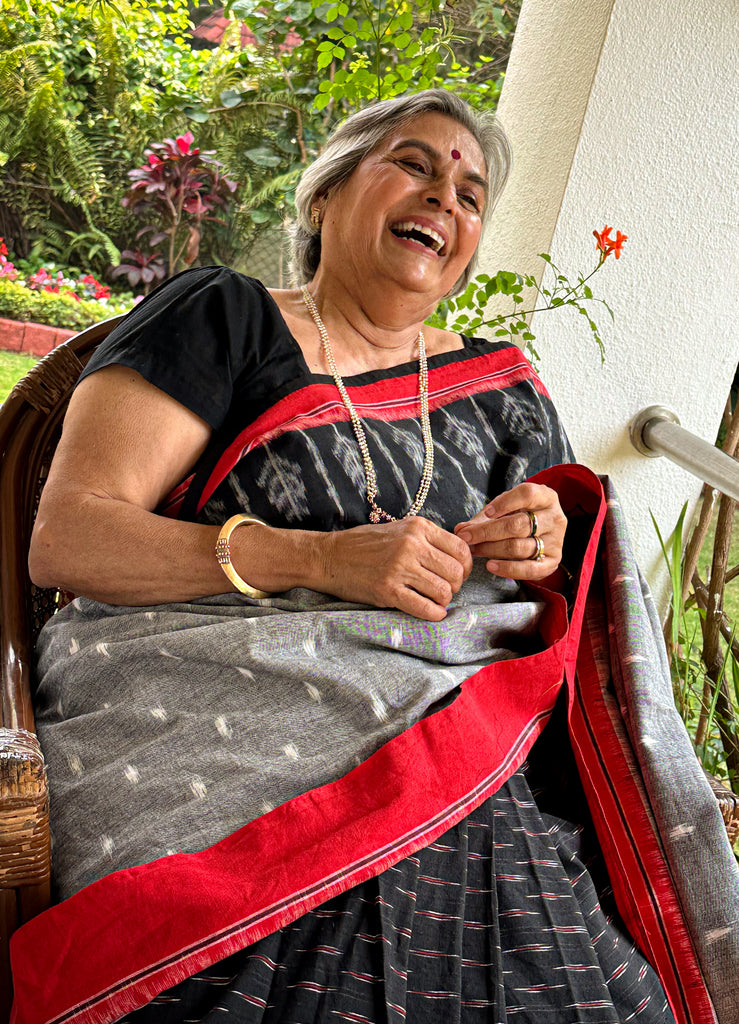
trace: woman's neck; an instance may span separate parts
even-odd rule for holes
[[[337,367],[342,376],[350,376],[371,370],[384,369],[418,359],[418,335],[423,330],[428,355],[463,347],[459,337],[448,332],[424,326],[424,320],[433,310],[426,301],[423,305],[414,294],[402,293],[396,295],[390,290],[381,296],[376,296],[371,285],[357,295],[337,279],[324,276],[319,272],[308,285],[326,330]],[[312,372],[327,374],[328,370],[317,328],[299,290],[272,293]]]

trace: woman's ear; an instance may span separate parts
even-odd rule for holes
[[[322,221],[325,213],[326,197],[322,195],[318,195],[313,198],[310,207],[310,223],[314,230],[320,231]]]

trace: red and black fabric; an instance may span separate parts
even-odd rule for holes
[[[541,648],[529,656],[492,663],[471,674],[450,699],[336,781],[289,800],[211,847],[112,872],[24,926],[13,939],[14,1024],[102,1024],[132,1013],[132,1021],[180,1021],[228,1011],[236,1021],[323,1019],[493,1020],[515,1024],[553,1012],[587,1024],[634,1020],[705,1024],[716,1019],[705,977],[711,970],[694,907],[686,895],[659,805],[670,800],[665,773],[644,787],[644,763],[621,715],[635,721],[633,697],[614,696],[613,677],[629,659],[643,656],[618,617],[618,569],[601,576],[601,563],[622,557],[618,540],[598,549],[607,505],[597,479],[581,466],[544,468],[570,459],[569,445],[546,391],[517,348],[465,338],[463,348],[428,361],[436,472],[425,515],[447,528],[477,512],[489,497],[532,476],[557,489],[570,518],[567,558],[578,571],[571,615],[563,596],[542,586]],[[362,470],[348,418],[329,379],[310,374],[274,303],[260,284],[217,267],[182,275],[151,295],[101,349],[87,372],[115,362],[130,366],[212,424],[214,437],[198,465],[166,503],[166,513],[217,524],[245,509],[277,526],[339,529],[367,521]],[[415,407],[418,368],[410,365],[346,380],[367,432],[385,507],[402,514],[415,493],[424,454]],[[719,991],[733,954],[727,950],[711,991]],[[527,928],[537,913],[546,917],[543,928]],[[207,1007],[201,993],[223,986]],[[568,731],[577,769],[568,769]],[[594,569],[598,586],[587,595]]]

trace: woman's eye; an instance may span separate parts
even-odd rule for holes
[[[465,203],[475,210],[479,210],[479,205],[476,196],[471,194],[462,194],[458,197]]]
[[[426,173],[426,169],[424,165],[416,161],[412,160],[402,160],[401,162],[403,166],[410,168],[417,172],[422,173]]]

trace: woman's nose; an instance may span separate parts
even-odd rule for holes
[[[427,196],[427,202],[435,207],[442,208],[444,204],[442,203],[441,199],[436,196]],[[447,213],[451,213],[451,207],[447,206],[446,211]]]
[[[456,196],[456,192],[451,182],[438,182],[430,187],[426,200],[429,204],[441,209],[445,209],[446,212],[451,214]]]

